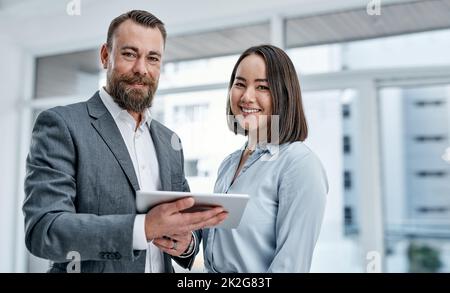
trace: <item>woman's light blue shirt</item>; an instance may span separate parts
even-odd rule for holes
[[[250,198],[238,228],[234,229],[206,228],[203,232],[205,268],[209,272],[308,272],[310,268],[314,247],[318,238],[324,212],[328,187],[326,175],[321,163],[315,154],[303,142],[295,142],[278,145],[269,144],[257,147],[255,151],[247,160],[235,181],[231,184],[233,178],[240,161],[243,148],[229,155],[220,166],[214,192],[221,193],[241,193],[248,194]]]

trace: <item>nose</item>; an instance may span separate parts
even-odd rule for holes
[[[255,100],[255,91],[253,88],[249,87],[247,87],[245,91],[241,97],[240,102],[246,104],[250,104],[254,102]]]
[[[134,64],[133,69],[133,73],[138,74],[145,76],[149,75],[147,70],[145,58],[140,57],[142,58],[137,58]]]

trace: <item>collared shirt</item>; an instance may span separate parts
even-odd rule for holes
[[[314,247],[318,237],[323,217],[328,187],[326,175],[321,163],[314,153],[302,142],[296,142],[279,145],[259,145],[246,161],[240,173],[232,183],[233,178],[240,162],[243,149],[239,150],[228,156],[220,166],[214,192],[221,193],[241,193],[248,194],[250,198],[238,228],[234,229],[226,229],[214,228],[203,230],[205,267],[208,272],[249,272],[253,273],[264,272],[308,272],[310,268]]]
[[[148,109],[143,113],[141,124],[136,128],[136,120],[129,113],[118,106],[104,88],[100,88],[100,96],[102,101],[112,116],[122,136],[133,164],[134,170],[139,183],[140,189],[148,191],[157,190],[161,190],[161,184],[159,172],[159,167],[155,149],[150,133],[150,124],[152,120],[150,113]],[[133,232],[133,250],[147,250],[147,254],[145,266],[145,272],[150,272],[155,273],[160,272],[164,272],[164,261],[163,252],[151,242],[147,242],[145,231],[145,214],[140,215],[136,215]]]

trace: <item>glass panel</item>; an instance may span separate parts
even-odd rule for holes
[[[450,272],[450,119],[450,85],[445,85],[432,86],[392,87],[380,89],[380,102],[383,172],[383,186],[385,213],[386,268],[388,272]]]
[[[228,83],[234,65],[238,58],[238,55],[221,57],[197,60],[166,63],[163,67],[160,79],[160,88],[163,89],[174,87],[181,87],[212,84],[217,83]]]
[[[287,51],[299,73],[304,74],[324,73],[345,70],[393,68],[428,66],[437,66],[450,65],[450,54],[447,53],[450,46],[450,29],[417,33],[365,40],[334,44],[292,48]]]
[[[358,179],[357,172],[352,178],[351,190],[344,190],[344,183],[343,176],[345,169],[353,170],[357,154],[357,146],[352,145],[350,154],[343,155],[343,140],[344,134],[356,142],[354,130],[357,116],[353,103],[357,96],[357,92],[351,89],[314,92],[307,92],[303,94],[305,108],[310,130],[308,138],[305,143],[311,147],[320,158],[327,172],[330,188],[327,205],[326,213],[321,233],[313,259],[312,272],[358,272],[363,270],[362,266],[363,262],[359,253],[357,209]],[[157,116],[159,112],[164,112],[164,118],[161,122],[176,132],[181,138],[184,150],[188,180],[192,191],[203,192],[210,192],[213,188],[216,178],[217,169],[224,158],[230,153],[241,147],[245,140],[243,136],[236,136],[228,130],[225,118],[226,89],[221,90],[183,93],[158,97],[154,104],[153,115]],[[194,265],[193,271],[201,271],[203,266],[201,251]],[[343,105],[353,114],[349,117],[343,118]],[[176,271],[184,271],[177,266]],[[197,115],[202,118],[194,119]],[[335,260],[339,259],[330,263],[330,259]],[[336,146],[330,149],[330,145]]]
[[[295,48],[287,50],[287,52],[295,66],[299,74],[308,74],[321,73],[332,72],[341,70],[341,56],[340,45],[322,45],[318,46],[313,46],[309,47]]]
[[[362,257],[358,231],[358,198],[361,194],[359,190],[357,166],[358,155],[357,134],[356,130],[358,114],[355,106],[358,96],[358,92],[352,89],[334,90],[307,92],[303,92],[304,105],[309,127],[309,135],[305,143],[319,156],[326,170],[329,183],[329,192],[327,196],[327,203],[324,221],[314,255],[311,270],[313,272],[363,272],[364,257]],[[352,150],[348,153],[344,153],[344,146],[343,142],[345,137],[349,139],[347,147]]]
[[[177,133],[182,142],[186,162],[185,163],[186,170],[194,171],[187,175],[191,189],[198,192],[211,192],[213,189],[218,168],[225,157],[243,145],[245,141],[245,137],[235,135],[228,129],[225,112],[227,95],[227,89],[195,92],[188,92],[177,94],[172,94],[158,97],[153,104],[152,115],[156,117],[163,117],[162,123]]]
[[[227,89],[195,92],[188,92],[157,97],[153,103],[152,116],[177,133],[182,142],[184,152],[186,176],[192,192],[212,192],[216,181],[218,168],[225,157],[242,146],[246,139],[242,136],[236,136],[228,129],[225,112],[227,95]],[[203,250],[201,246],[191,272],[203,272]],[[188,272],[183,269],[173,262],[176,272]]]
[[[35,97],[36,99],[52,97],[64,97],[68,96],[72,97],[76,96],[91,97],[94,92],[98,90],[102,69],[99,58],[99,53],[98,49],[90,49],[92,50],[81,51],[73,53],[63,54],[37,58],[36,63],[36,76]]]
[[[385,68],[411,67],[424,66],[441,66],[446,64],[450,65],[450,54],[447,53],[450,46],[450,29],[445,30],[417,33],[390,37],[367,40],[346,43],[342,45],[342,63],[344,67],[349,70],[358,69]]]

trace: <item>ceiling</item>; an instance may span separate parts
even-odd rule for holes
[[[315,45],[327,43],[334,43],[404,34],[448,28],[450,28],[450,0],[428,0],[424,1],[417,1],[406,3],[386,5],[382,6],[381,15],[377,16],[369,16],[364,8],[306,17],[292,18],[287,21],[287,47],[295,47]]]
[[[285,43],[287,48],[317,45],[391,36],[396,35],[450,28],[450,0],[422,0],[381,6],[381,16],[371,16],[367,14],[366,7],[316,15],[287,18],[285,23],[286,29]],[[270,42],[270,26],[268,22],[259,24],[223,29],[212,32],[197,33],[167,38],[166,60],[172,61],[198,58],[198,56],[207,57],[236,54],[253,45]]]
[[[270,42],[270,19],[277,15],[285,19],[286,32],[285,39],[286,47],[298,47],[382,37],[447,28],[450,28],[450,0],[382,0],[380,16],[369,16],[366,11],[367,0],[229,0],[225,2],[204,0],[181,1],[177,0],[130,0],[126,1],[108,0],[81,0],[81,15],[72,17],[66,14],[66,5],[72,0],[0,0],[0,35],[8,36],[11,40],[36,55],[43,56],[84,50],[94,48],[97,52],[101,43],[105,41],[106,30],[112,18],[125,11],[138,8],[152,11],[166,23],[168,38],[165,57],[166,62],[236,54],[253,45]]]
[[[195,59],[199,56],[207,57],[211,57],[235,54],[243,51],[252,45],[270,42],[270,26],[268,22],[259,24],[249,25],[195,34],[184,35],[172,37],[168,37],[165,53],[165,60],[169,61]]]

